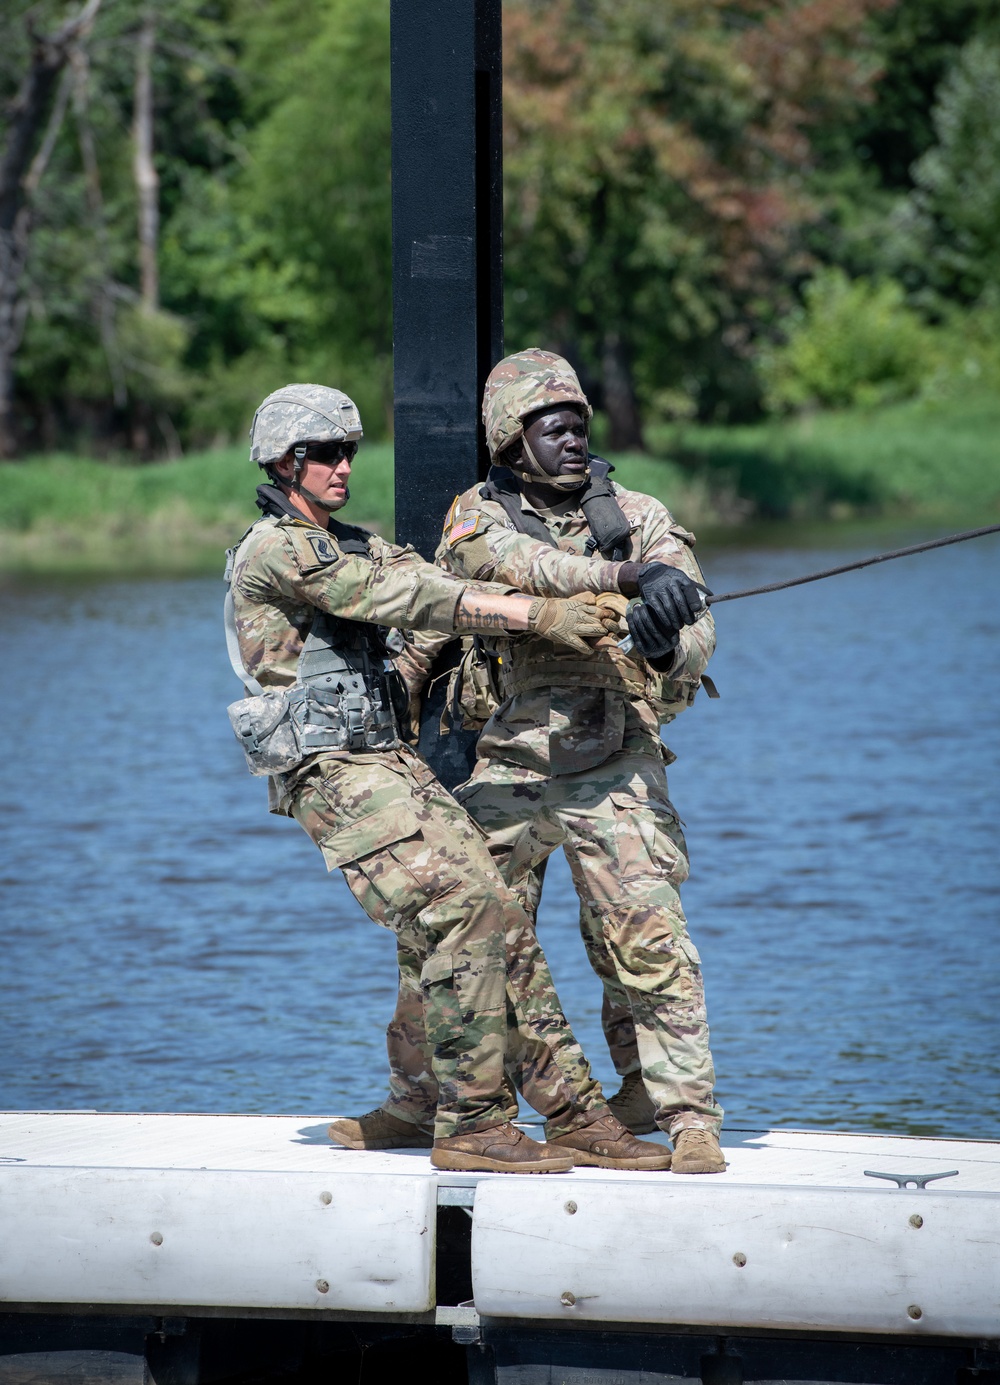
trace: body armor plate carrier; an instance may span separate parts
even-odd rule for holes
[[[440,652],[431,673],[423,707],[418,748],[449,791],[471,775],[475,762],[475,746],[486,715],[472,725],[463,714],[464,680],[478,676],[493,711],[512,690],[500,677],[500,660],[478,635],[469,640],[452,642]],[[589,455],[590,477],[578,498],[591,533],[584,550],[587,557],[598,551],[606,560],[624,562],[632,555],[631,526],[616,497],[608,477],[613,465],[594,454]],[[552,547],[558,547],[545,523],[536,515],[521,508],[521,484],[509,468],[494,464],[479,492],[481,498],[501,505],[514,529]]]
[[[230,705],[227,711],[236,736],[244,751],[252,775],[287,774],[309,757],[328,751],[390,750],[400,745],[400,726],[407,723],[407,697],[404,684],[388,656],[386,633],[380,626],[344,619],[316,609],[299,657],[295,684],[285,688],[265,689],[246,671],[239,648],[230,583],[236,555],[246,535],[227,553],[225,614],[227,643],[233,669],[251,695]],[[360,532],[338,524],[337,543],[343,551],[371,556]]]

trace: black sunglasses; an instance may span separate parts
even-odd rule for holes
[[[305,443],[305,459],[320,463],[335,464],[344,459],[352,462],[357,452],[358,442],[333,441]]]

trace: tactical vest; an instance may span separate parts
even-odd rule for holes
[[[501,693],[507,698],[553,686],[575,686],[606,690],[649,701],[662,721],[668,721],[691,704],[699,685],[669,678],[609,647],[589,661],[529,636],[519,640],[500,668]],[[618,502],[608,477],[613,466],[593,453],[589,457],[591,475],[578,500],[591,533],[583,551],[586,557],[598,551],[607,561],[624,562],[632,557],[631,525]],[[521,484],[508,468],[493,465],[479,495],[502,506],[515,529],[554,548],[559,547],[542,519],[521,509]]]
[[[233,670],[252,696],[229,705],[228,712],[233,729],[244,750],[251,773],[261,775],[287,773],[309,757],[327,751],[389,750],[400,744],[400,724],[406,724],[407,692],[389,657],[386,643],[387,631],[366,622],[353,621],[316,609],[299,657],[295,682],[291,687],[265,690],[245,669],[239,647],[231,583],[237,553],[254,526],[227,552],[225,616],[227,645]],[[342,552],[372,557],[362,531],[331,520],[329,528]]]

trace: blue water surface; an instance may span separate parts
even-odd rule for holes
[[[1000,985],[998,813],[1000,809],[1000,542],[990,538],[822,583],[718,607],[720,647],[712,668],[722,700],[700,699],[666,734],[679,759],[670,771],[670,791],[686,823],[694,869],[683,898],[705,966],[720,1097],[731,1124],[892,1130],[996,1138],[1000,1091],[997,1043]],[[330,1113],[371,1108],[384,1091],[384,1028],[394,996],[393,938],[369,922],[296,824],[266,815],[263,784],[248,777],[223,709],[239,693],[224,654],[220,581],[204,579],[6,586],[2,593],[5,762],[0,810],[4,961],[0,977],[0,1107]],[[616,1086],[599,1027],[600,994],[576,934],[576,901],[561,857],[549,869],[539,926],[564,1004],[601,1079]],[[715,591],[758,584],[859,555],[841,537],[821,548],[730,548],[705,555]]]

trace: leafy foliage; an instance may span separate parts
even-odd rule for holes
[[[388,0],[333,0],[325,5],[272,5],[253,12],[252,36],[243,59],[248,108],[259,117],[246,135],[240,167],[223,181],[203,174],[191,182],[191,203],[175,220],[165,254],[184,290],[177,307],[202,312],[203,331],[194,347],[209,370],[195,407],[195,419],[206,427],[213,415],[226,433],[245,425],[261,396],[289,378],[333,379],[357,400],[369,431],[378,434],[391,420],[391,277],[388,30]]]
[[[917,394],[932,365],[931,335],[919,316],[905,304],[902,287],[892,281],[849,280],[842,270],[830,269],[817,273],[804,288],[805,305],[789,320],[787,342],[764,357],[762,370],[771,406],[777,410],[811,407],[870,406]]]
[[[917,222],[916,235],[930,257],[930,282],[944,297],[962,302],[976,302],[988,289],[1000,294],[1000,43],[974,38],[962,50],[954,66],[943,82],[932,118],[937,141],[916,163],[913,170],[917,189],[911,200]]]
[[[536,341],[568,352],[600,409],[604,442],[635,449],[666,420],[737,421],[760,413],[953,391],[991,379],[1000,349],[1000,26],[991,0],[505,0],[506,252],[508,342],[513,349]],[[117,0],[101,9],[38,196],[17,385],[25,450],[66,446],[155,457],[243,435],[258,398],[291,377],[334,380],[358,399],[370,437],[391,431],[391,279],[389,129],[389,0],[157,0]],[[141,305],[132,138],[138,33],[147,13],[156,16],[154,153],[159,182],[159,306]],[[27,0],[18,0],[0,16],[0,100],[12,99],[28,56]],[[41,28],[66,18],[72,0],[39,0],[31,7]]]
[[[583,360],[598,386],[619,349],[647,406],[671,407],[671,394],[692,400],[701,416],[728,416],[752,409],[755,389],[747,362],[755,334],[785,296],[790,275],[806,271],[795,231],[817,212],[805,180],[812,159],[811,131],[866,98],[878,64],[865,45],[866,0],[780,3],[622,0],[516,0],[506,13],[505,97],[507,108],[508,263],[512,282],[509,319],[516,340],[541,334]]]

